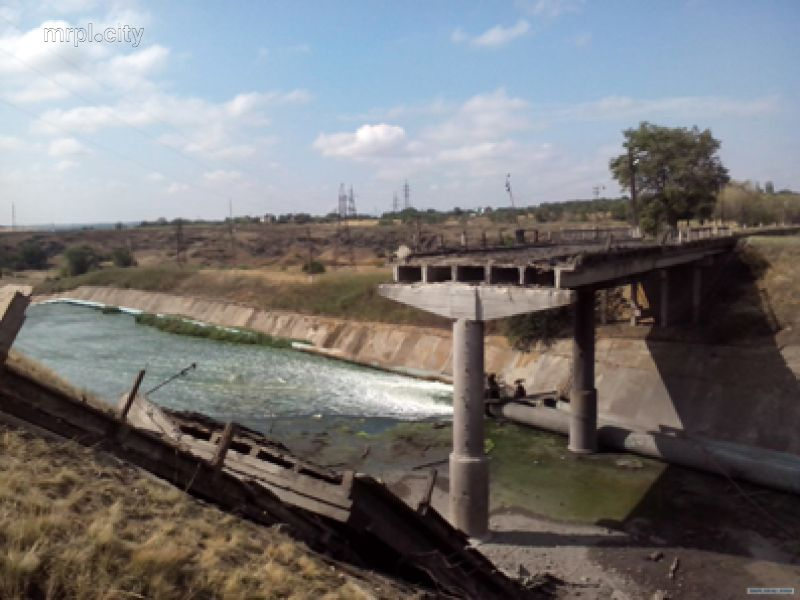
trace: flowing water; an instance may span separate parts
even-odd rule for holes
[[[15,348],[48,366],[67,380],[111,401],[115,401],[129,389],[138,370],[145,367],[147,374],[141,388],[146,391],[193,362],[197,362],[197,369],[152,394],[152,400],[170,408],[197,411],[222,419],[252,424],[262,430],[276,419],[355,417],[391,421],[451,416],[451,387],[442,383],[422,381],[291,350],[252,345],[227,343],[164,333],[153,328],[136,324],[133,316],[125,313],[105,314],[93,308],[57,303],[30,306],[24,327],[15,343]]]

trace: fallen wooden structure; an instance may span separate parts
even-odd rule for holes
[[[313,548],[334,558],[421,585],[437,597],[470,598],[532,598],[540,595],[503,575],[456,530],[423,499],[415,511],[374,479],[351,471],[340,474],[297,459],[282,446],[268,441],[262,434],[242,427],[228,427],[207,417],[182,413],[170,416],[139,396],[124,399],[126,418],[121,418],[121,410],[105,409],[72,397],[7,365],[0,376],[0,415],[99,449],[141,467],[193,495],[263,525],[285,524],[292,534]]]

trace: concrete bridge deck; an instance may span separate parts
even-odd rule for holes
[[[659,269],[695,262],[714,255],[730,251],[740,239],[756,235],[786,235],[800,232],[800,227],[779,226],[738,230],[687,230],[674,239],[661,242],[621,234],[614,230],[585,229],[588,235],[574,240],[574,234],[565,240],[558,236],[529,243],[520,243],[510,246],[462,247],[430,252],[411,253],[400,259],[394,267],[395,283],[431,283],[454,282],[474,284],[537,286],[563,288],[575,288],[590,284],[596,287],[612,287],[627,278]]]
[[[488,247],[483,239],[480,247],[470,249],[464,235],[461,248],[424,253],[401,252],[394,267],[394,283],[379,286],[379,293],[387,298],[453,319],[453,450],[450,456],[450,510],[452,523],[473,537],[484,537],[488,532],[488,466],[484,451],[484,324],[487,320],[574,305],[573,363],[570,396],[569,451],[588,454],[597,450],[597,391],[595,385],[595,290],[630,284],[633,321],[640,312],[638,287],[646,280],[656,281],[656,321],[659,326],[671,325],[674,315],[671,306],[675,288],[682,287],[690,289],[692,321],[699,322],[703,295],[703,271],[714,267],[715,257],[731,252],[741,238],[756,235],[784,235],[800,233],[800,227],[773,226],[733,232],[723,227],[682,230],[675,239],[645,240],[630,231],[586,229],[540,241],[537,233],[531,243],[525,243],[525,232],[517,231],[515,246]]]

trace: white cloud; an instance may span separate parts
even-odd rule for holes
[[[325,156],[356,158],[367,158],[393,151],[401,147],[406,135],[402,127],[381,123],[376,125],[365,124],[352,133],[346,132],[331,134],[320,134],[312,145]]]
[[[590,120],[620,120],[620,127],[634,125],[640,120],[655,119],[659,122],[677,121],[691,124],[718,117],[749,118],[770,114],[783,109],[780,96],[769,96],[747,99],[719,97],[674,97],[643,99],[620,96],[600,98],[591,102],[542,106],[499,89],[476,95],[448,108],[444,114],[427,113],[424,126],[409,127],[402,117],[392,122],[404,134],[382,151],[366,152],[368,135],[357,136],[357,132],[319,136],[313,146],[324,156],[343,158],[369,164],[375,187],[399,186],[408,177],[424,197],[418,205],[453,206],[455,194],[463,207],[471,201],[501,206],[507,202],[503,186],[505,174],[510,172],[514,175],[515,197],[522,206],[567,197],[590,197],[593,186],[604,185],[609,191],[618,189],[609,176],[608,158],[619,152],[617,128],[613,136],[593,149],[567,150],[546,137],[547,127],[566,122],[575,123]],[[402,105],[395,108],[394,114],[415,121],[420,118]]]
[[[160,182],[164,180],[165,178],[163,174],[157,171],[153,171],[146,176],[146,179],[151,182]]]
[[[185,191],[190,187],[186,184],[178,182],[174,182],[169,185],[166,190],[168,194],[177,194],[181,192]]]
[[[360,162],[368,162],[373,166],[376,179],[383,182],[400,181],[409,176],[429,177],[431,182],[442,182],[440,190],[454,190],[456,185],[471,185],[486,178],[503,177],[507,169],[517,165],[522,170],[530,168],[523,162],[531,157],[544,161],[551,151],[538,146],[534,148],[518,139],[530,126],[527,114],[531,108],[529,103],[523,99],[509,95],[503,88],[491,92],[476,95],[457,105],[449,105],[444,119],[441,112],[426,114],[440,119],[410,136],[400,125],[364,126],[354,133],[324,134],[317,138],[313,146],[325,156],[345,158]]]
[[[48,149],[50,156],[58,158],[74,156],[80,154],[86,153],[85,147],[77,140],[73,138],[60,138],[50,142]]]
[[[24,145],[23,141],[18,138],[11,136],[4,136],[0,135],[0,151],[10,152],[11,151],[15,151],[21,149]]]
[[[510,132],[519,131],[530,126],[524,111],[529,107],[529,103],[523,99],[509,96],[503,87],[493,92],[474,96],[466,101],[454,112],[453,116],[426,131],[426,137],[443,142],[449,142],[463,140],[488,140],[496,139]]]
[[[68,160],[64,160],[58,162],[54,167],[56,171],[63,172],[71,169],[77,167],[78,163],[76,161]]]
[[[112,72],[118,73],[122,71],[126,77],[147,75],[162,68],[166,63],[169,57],[170,52],[168,48],[155,44],[136,51],[122,55],[116,56],[109,61],[109,67]]]
[[[204,180],[215,183],[223,183],[235,181],[241,178],[241,173],[233,170],[224,170],[220,169],[204,173]]]
[[[457,28],[451,35],[451,40],[455,43],[468,43],[476,47],[493,48],[505,45],[516,39],[525,35],[530,31],[530,24],[527,20],[521,19],[511,26],[507,27],[500,25],[495,25],[479,35],[471,36],[465,33],[461,28]]]

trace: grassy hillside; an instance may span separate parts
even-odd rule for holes
[[[296,269],[179,269],[168,265],[121,269],[107,268],[79,276],[42,281],[36,288],[38,293],[56,292],[84,285],[103,285],[166,292],[225,300],[263,309],[274,309],[360,320],[442,327],[449,327],[448,320],[381,298],[375,286],[391,280],[389,269],[363,268],[356,270],[337,270],[310,278]],[[712,299],[714,309],[706,320],[709,340],[722,342],[768,334],[800,322],[800,237],[796,236],[751,237],[741,246],[736,260],[730,261],[717,273],[722,277]],[[538,317],[492,322],[488,332],[504,332],[512,342],[522,334],[547,337],[565,332],[563,316],[543,318]]]
[[[389,269],[370,269],[355,271],[336,271],[310,277],[294,271],[284,271],[277,269],[230,270],[218,269],[182,269],[159,266],[158,267],[110,268],[95,271],[76,277],[68,277],[41,282],[36,287],[36,293],[50,293],[72,289],[84,285],[103,285],[218,299],[240,303],[262,309],[285,310],[309,314],[333,316],[358,320],[437,326],[450,325],[447,321],[421,311],[381,298],[377,292],[377,284],[392,281]]]

